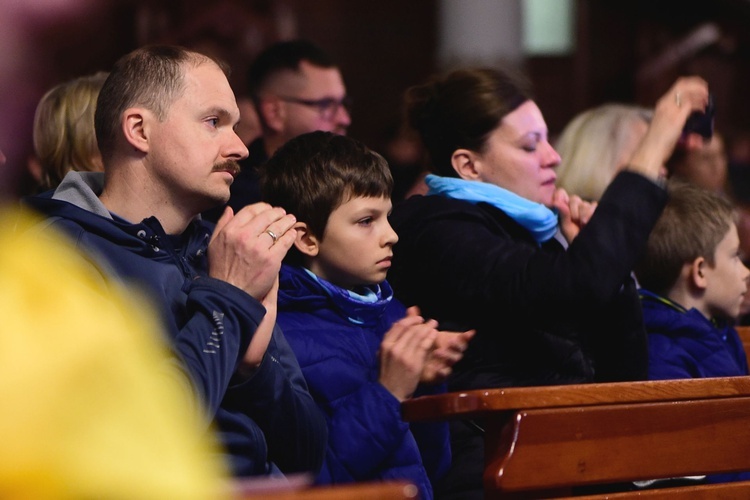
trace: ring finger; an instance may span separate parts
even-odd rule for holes
[[[269,225],[260,236],[264,234],[268,236],[272,239],[272,245],[276,243],[279,239],[283,237],[285,233],[294,227],[296,220],[292,215],[287,214]]]

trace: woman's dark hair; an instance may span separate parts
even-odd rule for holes
[[[482,151],[490,133],[499,126],[503,118],[531,98],[525,82],[506,72],[490,68],[471,68],[458,70],[431,78],[427,83],[409,88],[405,96],[405,109],[407,121],[419,133],[432,161],[432,169],[437,175],[453,177],[457,175],[451,164],[451,157],[454,151],[461,148],[477,151]]]

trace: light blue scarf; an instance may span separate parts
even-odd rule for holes
[[[425,181],[429,188],[428,195],[441,195],[449,198],[458,199],[474,203],[485,202],[501,210],[530,232],[538,244],[542,243],[552,238],[557,231],[558,219],[554,211],[539,203],[533,202],[510,191],[493,184],[477,181],[470,181],[458,178],[443,177],[430,174],[426,176]]]

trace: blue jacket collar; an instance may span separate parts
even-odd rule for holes
[[[337,313],[344,317],[350,322],[356,324],[371,324],[380,319],[393,297],[393,292],[386,280],[378,285],[365,287],[353,293],[326,281],[310,272],[303,267],[284,264],[281,269],[280,279],[279,300],[279,306],[288,309],[305,309],[310,310],[333,306]]]
[[[706,332],[717,330],[723,335],[725,330],[734,328],[728,322],[720,320],[707,318],[695,308],[687,309],[683,306],[665,297],[656,294],[644,289],[640,289],[639,294],[644,310],[648,310],[648,329],[661,332],[671,332],[675,335],[682,335],[695,336],[699,333],[696,329],[698,325],[702,325],[701,331]]]

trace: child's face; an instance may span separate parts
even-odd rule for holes
[[[318,252],[309,263],[310,270],[318,276],[343,288],[351,288],[359,285],[374,284],[384,281],[391,265],[392,247],[398,240],[398,236],[388,222],[388,215],[391,209],[391,202],[389,198],[369,197],[354,197],[335,209],[329,217],[323,236],[318,243]]]
[[[739,241],[737,229],[734,224],[716,248],[714,266],[708,265],[704,266],[705,278],[707,284],[704,297],[705,311],[712,317],[737,318],[740,312],[740,307],[747,289],[747,281],[750,271],[742,262],[739,255]]]

